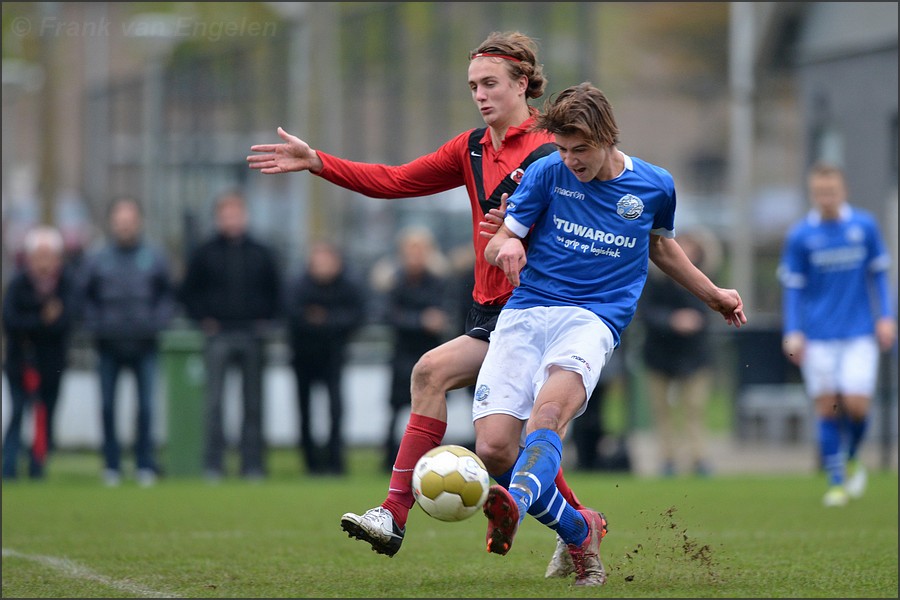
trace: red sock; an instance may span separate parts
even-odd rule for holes
[[[572,507],[578,510],[586,508],[580,502],[574,492],[569,486],[565,479],[564,479],[562,467],[560,467],[555,479],[555,483],[561,494]]]
[[[412,474],[416,463],[426,452],[440,445],[447,427],[446,422],[418,414],[412,413],[400,443],[391,476],[388,495],[382,506],[391,512],[398,526],[405,527],[409,511],[415,502],[411,487]]]

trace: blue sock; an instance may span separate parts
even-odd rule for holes
[[[847,456],[849,460],[855,459],[857,455],[859,447],[864,437],[868,427],[869,421],[867,416],[859,420],[848,419],[846,424],[849,435],[847,450]]]
[[[528,508],[527,512],[543,524],[558,532],[566,543],[575,543],[580,545],[586,537],[588,532],[585,521],[578,511],[571,506],[558,491],[555,483],[548,489]],[[504,473],[494,477],[495,482],[508,490],[515,469],[515,465]],[[520,449],[519,458],[523,454],[524,449]]]
[[[498,485],[502,486],[508,490],[509,488],[513,473],[515,468],[515,463],[512,467],[502,474],[493,477]],[[522,451],[520,448],[519,457],[521,457]]]
[[[513,475],[508,490],[518,505],[521,521],[531,505],[536,500],[551,487],[555,485],[554,481],[561,460],[562,444],[561,440],[555,432],[547,429],[541,429],[533,432],[527,436],[524,451],[520,453],[513,470]]]
[[[565,500],[555,484],[555,478],[553,484],[529,507],[528,512],[541,523],[556,531],[567,544],[581,545],[588,534],[588,526],[583,516]]]
[[[562,441],[556,433],[547,429],[541,429],[533,432],[527,436],[524,450],[519,456],[513,470],[513,475],[508,489],[513,498],[517,503],[521,521],[534,503],[547,493],[556,490],[555,479],[561,461]]]
[[[822,465],[828,477],[830,485],[842,485],[844,478],[844,460],[841,453],[840,440],[840,424],[837,418],[828,419],[820,418],[819,423],[819,442],[822,461]]]

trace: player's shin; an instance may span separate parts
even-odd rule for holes
[[[542,429],[532,432],[527,436],[524,450],[520,455],[513,469],[513,474],[510,484],[509,490],[519,507],[520,521],[534,503],[548,490],[555,487],[554,480],[559,469],[562,452],[562,441],[556,433],[548,429]]]
[[[440,445],[447,427],[446,422],[436,419],[412,413],[398,449],[390,480],[388,495],[382,506],[390,511],[400,527],[405,527],[408,514],[414,503],[411,484],[413,471],[418,460],[428,451]]]

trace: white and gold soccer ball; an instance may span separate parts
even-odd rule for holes
[[[473,452],[464,447],[456,445],[443,445],[429,451],[421,457],[414,468],[412,480],[412,490],[416,501],[427,514],[442,521],[453,522],[467,519],[480,510],[487,497],[490,484],[490,477],[481,459]]]

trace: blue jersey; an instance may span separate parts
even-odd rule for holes
[[[617,345],[622,333],[632,319],[647,276],[649,255],[649,237],[651,233],[674,238],[674,215],[676,200],[673,178],[666,170],[626,155],[624,172],[612,180],[580,182],[556,153],[536,161],[528,168],[517,190],[509,199],[505,223],[516,235],[523,237],[531,231],[528,241],[527,263],[520,275],[520,286],[515,289],[505,308],[527,308],[537,306],[578,306],[594,312],[611,328]]]
[[[809,339],[840,339],[873,334],[875,315],[874,311],[875,299],[871,294],[878,288],[885,289],[886,273],[890,260],[873,216],[865,211],[845,205],[838,220],[823,220],[817,211],[812,211],[788,232],[777,273],[784,289],[783,311],[784,333],[800,331]],[[880,293],[878,301],[883,316],[889,316],[892,311],[887,303],[885,294]],[[875,285],[875,277],[882,279]]]

